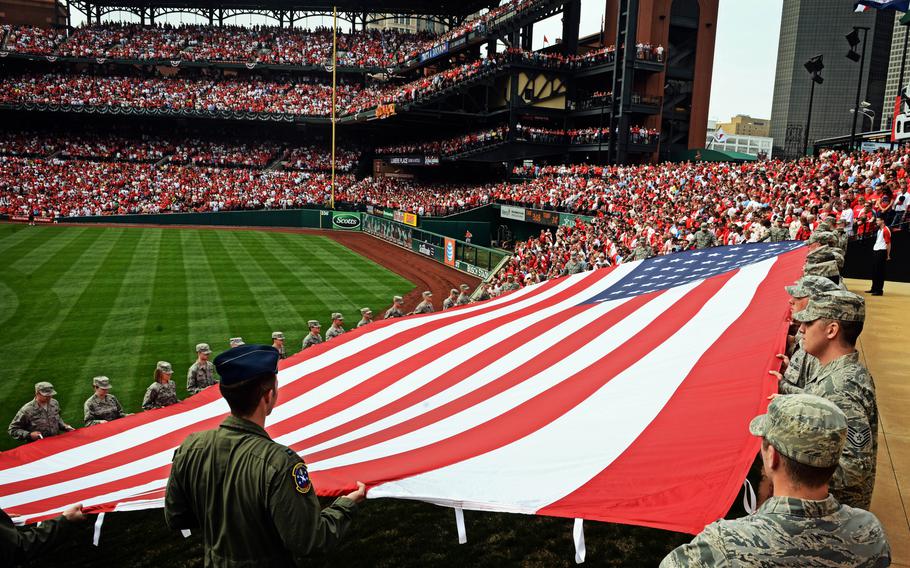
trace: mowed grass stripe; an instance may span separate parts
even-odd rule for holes
[[[325,281],[320,274],[324,272],[330,275],[334,272],[338,275],[338,281],[357,288],[357,298],[363,298],[359,304],[348,303],[347,326],[352,327],[360,320],[359,309],[363,307],[371,307],[375,317],[381,317],[381,311],[390,304],[392,295],[403,295],[414,288],[414,284],[395,273],[354,252],[333,240],[325,237],[316,237],[324,247],[308,246],[303,242],[294,239],[295,235],[284,233],[269,233],[280,243],[284,243],[286,248],[299,257],[309,266],[317,267],[317,277]],[[349,268],[343,272],[338,271],[336,266],[330,265],[325,259],[325,255],[332,257],[347,256],[360,262],[343,262]],[[371,283],[369,287],[359,285],[366,274],[372,274],[369,279]],[[316,318],[324,322],[324,327],[329,324],[327,315],[322,318]]]
[[[272,275],[281,273],[278,266],[264,260],[265,252],[258,247],[251,245],[250,241],[255,241],[255,233],[242,234],[219,231],[219,236],[227,246],[236,266],[242,267],[239,271],[246,282],[246,286],[251,293],[251,300],[257,304],[268,323],[267,329],[245,331],[245,341],[252,343],[270,343],[270,333],[275,330],[298,329],[304,327],[305,321],[286,294],[282,286],[273,279]],[[289,282],[282,278],[282,284],[288,287]]]
[[[180,377],[179,370],[188,367],[192,362],[190,355],[193,349],[188,344],[188,299],[185,284],[188,280],[184,263],[184,249],[181,238],[183,231],[162,230],[157,253],[155,274],[140,353],[142,358],[135,385],[138,392],[130,401],[129,408],[139,411],[146,387],[153,381],[156,362],[161,359],[170,362],[175,368],[174,380]],[[185,381],[177,381],[178,391],[185,388]],[[181,399],[187,394],[180,391]],[[121,401],[125,406],[127,401]]]
[[[91,393],[91,383],[88,378],[99,375],[109,376],[113,383],[113,392],[125,407],[136,409],[139,405],[135,402],[137,386],[135,379],[142,362],[144,334],[151,303],[162,231],[158,229],[142,230],[129,229],[123,238],[137,238],[136,253],[124,260],[123,276],[116,285],[111,281],[109,301],[111,309],[96,335],[94,344],[81,366],[81,375],[86,377],[87,398]]]
[[[336,303],[326,298],[327,283],[319,274],[315,266],[305,257],[295,255],[288,249],[284,240],[277,238],[280,234],[261,232],[256,234],[259,243],[290,287],[292,300],[303,317],[302,321],[303,327],[295,331],[294,337],[302,340],[309,331],[305,326],[307,320],[314,319],[326,323],[332,311],[343,308]],[[297,235],[312,242],[310,246],[323,246],[324,242],[321,237]]]
[[[333,253],[345,248],[326,237],[314,237],[315,240],[301,239],[299,234],[277,233],[273,235],[279,243],[283,242],[291,257],[307,266],[323,289],[323,300],[327,305],[334,306],[331,311],[353,310],[362,307],[353,299],[374,295],[379,282],[374,281],[372,286],[368,287],[360,284],[364,275],[364,269],[371,264],[369,260],[361,257],[362,263],[355,267],[348,265],[348,270],[341,270],[336,262],[337,258]],[[331,282],[344,282],[344,291],[335,286]],[[325,323],[323,318],[328,318],[329,314],[317,319]]]
[[[247,268],[236,264],[236,259],[227,251],[219,234],[223,232],[219,230],[199,231],[200,238],[204,246],[204,251],[214,276],[215,288],[212,292],[220,297],[227,320],[227,328],[221,337],[212,337],[207,341],[216,355],[229,347],[228,338],[235,335],[244,336],[252,342],[252,337],[265,333],[270,326],[257,302],[256,302],[243,274]]]
[[[36,238],[23,241],[1,253],[8,261],[7,266],[27,274],[34,274],[38,268],[46,264],[47,260],[54,256],[62,249],[77,239],[81,238],[85,234],[85,229],[74,231],[55,231],[52,227],[47,230],[39,231],[31,231]]]
[[[355,274],[350,273],[342,275],[326,261],[326,257],[320,255],[318,251],[331,246],[332,241],[325,237],[310,235],[300,235],[285,233],[276,233],[271,235],[276,245],[286,251],[290,259],[295,263],[305,267],[318,291],[318,296],[329,309],[329,313],[312,319],[319,319],[323,324],[323,331],[331,312],[344,310],[346,306],[351,306],[355,305],[346,290],[352,283],[356,289]],[[343,283],[344,290],[335,286],[333,282]]]
[[[64,293],[72,291],[71,282],[81,271],[78,262],[91,254],[91,248],[101,236],[101,232],[84,235],[80,232],[81,238],[72,240],[43,262],[32,267],[31,274],[16,270],[7,264],[13,257],[0,256],[0,279],[16,297],[16,305],[2,306],[4,324],[0,330],[0,338],[5,339],[0,346],[0,360],[5,359],[7,348],[12,354],[21,345],[33,345],[36,341],[43,342],[46,332],[45,320],[61,310],[61,296],[53,289],[60,280],[65,284],[60,288]],[[43,229],[37,232],[42,235],[41,245],[48,240],[54,240],[63,234]],[[16,362],[26,365],[19,357],[15,357]],[[71,274],[69,270],[75,266]],[[13,309],[13,313],[5,312]]]
[[[77,372],[94,344],[99,330],[110,314],[112,289],[119,285],[124,276],[128,260],[135,255],[138,236],[127,238],[125,229],[98,229],[102,234],[84,253],[65,278],[60,279],[53,288],[60,298],[61,308],[55,319],[40,327],[47,338],[23,372],[32,382],[39,380],[51,380],[55,385],[65,420],[75,426],[83,424],[82,404],[91,392],[90,376],[86,377]]]
[[[186,381],[186,371],[195,359],[195,345],[199,343],[210,343],[215,350],[216,337],[220,340],[228,336],[229,324],[227,315],[219,288],[219,284],[227,275],[213,272],[209,259],[209,254],[200,236],[204,231],[190,230],[174,230],[180,239],[180,245],[183,258],[185,295],[187,303],[187,343],[171,355],[174,360],[167,360],[176,366],[174,377],[180,389],[185,393]]]
[[[23,225],[5,224],[0,224],[0,255],[6,258],[6,251],[14,247],[26,246],[24,248],[33,248],[37,245],[46,241],[46,235],[45,231],[52,227],[30,227]]]

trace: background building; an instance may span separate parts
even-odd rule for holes
[[[31,25],[43,27],[50,27],[67,23],[65,12],[55,0],[0,0],[0,24],[15,25]]]
[[[629,42],[665,46],[667,55],[666,68],[661,72],[647,76],[635,75],[636,89],[643,96],[662,99],[659,114],[653,116],[646,125],[661,130],[659,159],[668,159],[688,149],[701,148],[706,138],[719,0],[606,0],[605,45],[617,44],[617,22],[623,19],[620,14],[634,4],[637,8],[637,24],[634,28],[635,41]]]
[[[400,32],[413,33],[423,32],[440,33],[444,32],[445,28],[444,24],[415,15],[397,14],[379,14],[375,16],[380,20],[369,23],[367,27],[377,29],[385,30],[392,29]]]
[[[816,55],[824,55],[823,84],[816,86],[809,138],[810,148],[814,140],[847,134],[851,131],[853,116],[850,111],[854,106],[860,63],[845,58],[849,46],[845,37],[856,26],[870,26],[866,47],[866,55],[860,99],[871,103],[870,110],[881,117],[892,37],[894,12],[871,10],[854,14],[852,3],[826,0],[784,0],[771,118],[771,135],[775,142],[776,156],[792,157],[801,154],[808,110],[811,79],[803,64]],[[865,130],[857,120],[857,131],[869,130],[868,121]]]
[[[773,138],[765,136],[758,136],[730,134],[724,130],[727,135],[726,139],[722,142],[715,141],[714,137],[716,130],[709,128],[706,137],[705,148],[721,151],[728,151],[744,153],[759,157],[761,159],[768,159],[772,157],[773,153]]]
[[[904,43],[907,33],[907,26],[900,25],[899,21],[904,14],[896,11],[895,15],[891,50],[887,73],[887,77],[882,114],[876,117],[875,123],[883,130],[890,130],[893,116],[894,101],[900,88],[899,79]],[[910,75],[910,67],[906,67],[905,72],[905,83]]]
[[[770,137],[770,119],[765,119],[753,118],[747,115],[735,115],[729,122],[721,123],[717,123],[716,128],[720,128],[729,135],[738,135],[762,137]]]

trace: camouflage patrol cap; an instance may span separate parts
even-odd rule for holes
[[[397,295],[393,297],[393,303],[401,303],[403,302],[403,298],[401,296],[397,296]]]
[[[824,292],[838,290],[838,286],[828,278],[811,275],[801,277],[794,285],[784,287],[788,294],[794,298],[804,298],[813,296]]]
[[[803,275],[811,275],[827,277],[838,277],[840,274],[836,261],[825,261],[827,262],[815,263],[807,263],[804,268]]]
[[[366,307],[362,308],[360,310],[361,315],[371,314],[372,312],[372,310],[370,308]]]
[[[105,376],[97,376],[93,378],[93,386],[99,388],[107,390],[111,390],[111,383],[109,378]]]
[[[752,434],[763,438],[783,455],[801,464],[823,468],[836,465],[842,452],[847,434],[847,423],[845,414],[833,403],[821,397],[805,394],[776,396],[770,404],[766,414],[759,415],[752,420],[749,427]]]
[[[461,290],[465,291],[470,290],[470,286],[466,284],[461,284],[460,287]]]
[[[172,374],[173,370],[171,364],[165,361],[158,361],[156,366],[156,370],[165,373]]]
[[[231,347],[236,347],[242,345],[246,344],[245,343],[242,338],[243,337],[234,337],[229,339],[229,343]]]
[[[51,382],[42,381],[35,384],[35,392],[42,395],[47,396],[53,396],[57,394]]]
[[[344,319],[342,314],[337,312],[335,312],[331,314],[331,319],[335,320],[336,319],[342,320]]]
[[[453,289],[450,290],[450,294],[452,295],[456,295],[458,294],[458,290],[453,288]]]
[[[284,333],[280,331],[276,331],[272,333],[271,337],[273,340],[277,339],[284,340],[285,338]]]
[[[425,298],[432,297],[432,292],[430,291],[424,291],[421,295]]]
[[[819,231],[817,230],[811,234],[807,242],[809,244],[819,243],[824,245],[833,246],[837,246],[837,236],[833,233],[829,231]]]
[[[200,343],[196,345],[195,349],[197,353],[211,353],[212,351],[210,347],[207,343]]]
[[[844,255],[840,249],[828,245],[824,245],[814,250],[809,252],[806,258],[806,264],[818,264],[824,262],[834,261],[837,265],[839,269],[843,267],[844,261]]]
[[[318,327],[316,328],[321,327],[321,326],[318,320],[308,320],[308,327],[311,328]]]
[[[803,310],[793,314],[793,320],[801,322],[811,322],[821,318],[834,320],[854,322],[863,322],[865,318],[864,298],[852,292],[841,290],[836,290],[823,293],[810,297],[807,307]]]

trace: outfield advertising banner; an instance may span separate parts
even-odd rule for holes
[[[444,243],[444,263],[449,266],[454,267],[455,265],[455,240],[452,238],[446,237]]]
[[[470,274],[484,280],[490,276],[490,271],[463,261],[457,260],[454,265],[456,269]]]
[[[338,230],[360,230],[362,225],[361,214],[358,212],[342,212],[332,211],[332,228]]]
[[[432,244],[423,241],[413,240],[412,243],[412,249],[419,254],[426,256],[440,262],[443,262],[443,253],[440,248]]]
[[[580,220],[584,223],[589,223],[593,221],[594,217],[590,216],[564,213],[559,213],[559,226],[575,227],[576,223],[576,220]]]
[[[364,232],[397,245],[408,248],[413,248],[413,234],[411,228],[403,226],[381,217],[373,216],[367,216],[363,218],[362,228]]]
[[[505,205],[502,205],[500,211],[501,218],[503,218],[521,221],[525,221],[525,209],[521,207],[517,207]]]

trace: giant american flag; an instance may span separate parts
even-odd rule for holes
[[[733,246],[684,252],[555,279],[486,301],[438,313],[377,322],[283,360],[279,373],[279,401],[266,423],[271,437],[305,457],[318,493],[331,496],[352,490],[359,479],[368,485],[368,498],[413,499],[461,509],[512,512],[634,524],[695,533],[727,512],[757,451],[759,441],[748,433],[748,420],[763,411],[777,384],[769,374],[785,341],[788,309],[784,287],[799,278],[806,252],[797,242]],[[173,451],[190,432],[215,428],[229,411],[215,386],[178,404],[31,443],[0,455],[0,506],[19,522],[34,522],[56,515],[71,504],[82,503],[90,513],[162,507]]]

